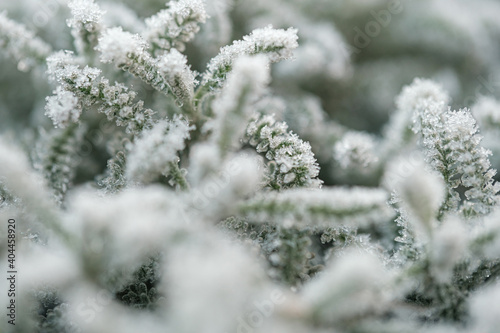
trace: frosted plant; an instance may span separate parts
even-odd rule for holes
[[[74,93],[63,89],[61,86],[58,86],[56,90],[54,91],[54,95],[47,97],[46,111],[46,115],[51,119],[56,127],[67,127],[71,123],[76,123],[80,116],[82,111],[82,107]]]
[[[460,185],[468,189],[465,193],[466,200],[461,207],[462,212],[467,216],[471,216],[488,213],[492,206],[496,206],[498,199],[496,194],[500,189],[494,182],[493,176],[497,172],[492,169],[488,157],[491,153],[479,145],[481,140],[476,123],[469,110],[452,111],[445,106],[447,96],[439,88],[425,81],[416,80],[411,87],[406,88],[398,99],[402,109],[413,110],[413,132],[421,134],[421,144],[427,149],[426,156],[433,167],[441,173],[448,187],[448,194],[442,208],[442,213],[459,205],[459,195],[456,190]]]
[[[277,118],[286,122],[292,130],[305,140],[309,141],[316,156],[320,164],[330,162],[334,158],[333,154],[335,145],[342,137],[346,133],[347,129],[340,124],[330,119],[323,108],[320,101],[317,97],[310,95],[297,97],[293,98],[290,96],[285,99],[275,99],[276,106],[272,107],[265,107],[273,110],[276,114]]]
[[[44,133],[39,147],[36,152],[38,155],[33,157],[34,165],[44,176],[47,181],[49,186],[53,189],[56,202],[62,203],[64,197],[75,177],[75,167],[80,161],[81,148],[83,141],[83,137],[86,131],[85,127],[73,124],[62,130],[51,134]]]
[[[355,254],[351,252],[340,258],[327,270],[322,273],[315,282],[304,289],[304,298],[311,308],[311,316],[320,322],[326,323],[352,319],[366,312],[383,311],[390,301],[389,295],[384,292],[385,284],[391,280],[391,276],[385,269],[380,259],[368,253]]]
[[[94,0],[71,0],[68,5],[71,10],[72,18],[68,20],[68,26],[72,29],[71,32],[75,42],[75,47],[79,54],[88,56],[93,54],[102,28],[102,17],[104,13],[97,4],[94,3]]]
[[[152,129],[143,132],[140,138],[135,141],[129,155],[129,162],[127,163],[126,176],[132,181],[147,182],[153,180],[161,175],[171,175],[173,184],[186,189],[187,184],[177,164],[179,160],[177,153],[185,148],[185,140],[190,138],[189,131],[193,129],[186,121],[179,117],[170,120],[164,120],[154,125]]]
[[[174,50],[158,59],[153,58],[146,50],[149,44],[139,36],[123,31],[121,27],[107,29],[99,40],[98,49],[101,53],[100,60],[105,63],[109,63],[114,62],[118,68],[129,71],[132,74],[150,85],[157,90],[165,94],[171,92],[188,111],[191,115],[194,111],[191,108],[192,89],[194,85],[194,76],[186,65],[186,61],[183,55]]]
[[[256,57],[243,56],[235,62],[233,70],[228,76],[227,81],[222,90],[219,97],[212,103],[214,118],[211,122],[206,123],[206,130],[212,130],[212,139],[219,147],[222,155],[231,149],[238,148],[238,144],[245,133],[246,126],[253,114],[252,107],[258,98],[262,96],[264,90],[270,79],[267,60],[264,56]]]
[[[498,165],[498,51],[494,46],[500,30],[496,0],[465,2],[429,0],[424,2],[368,1],[317,2],[266,0],[244,3],[228,0],[110,0],[106,2],[87,0],[53,1],[21,0],[4,3],[0,16],[0,220],[0,253],[6,268],[12,261],[12,224],[15,219],[17,268],[23,277],[16,282],[16,332],[314,332],[395,332],[424,333],[497,332],[495,308],[500,270],[500,223],[495,169]],[[2,291],[1,305],[7,310],[12,298]],[[2,319],[0,332],[12,332],[13,325]],[[0,288],[7,291],[11,283],[3,278]]]
[[[400,157],[399,160],[392,161],[385,173],[383,182],[388,189],[394,191],[394,195],[401,200],[403,211],[406,219],[417,223],[411,228],[418,232],[420,237],[429,237],[432,232],[433,226],[436,222],[435,219],[444,200],[445,196],[445,185],[443,181],[435,171],[431,170],[426,170],[426,166],[422,157],[418,154],[416,157],[408,156]],[[412,215],[410,219],[408,214]],[[409,159],[412,158],[410,164]],[[395,202],[399,201],[396,198]]]
[[[24,206],[28,208],[31,214],[35,214],[42,223],[44,228],[54,233],[64,242],[70,242],[72,237],[61,227],[60,212],[56,208],[52,200],[46,196],[46,183],[42,177],[31,168],[30,163],[22,151],[15,147],[9,145],[2,141],[0,143],[0,155],[7,160],[11,161],[9,164],[3,165],[0,171],[0,176],[2,187],[8,191],[9,195],[17,198],[13,204],[18,204],[20,200]],[[29,223],[25,228],[29,230]]]
[[[246,141],[255,148],[258,153],[264,153],[268,163],[268,186],[275,189],[298,187],[321,187],[321,180],[317,179],[319,173],[319,169],[309,144],[302,141],[295,133],[289,133],[286,123],[276,121],[272,115],[257,115],[249,124],[246,130]]]
[[[339,188],[335,189],[312,190],[308,189],[297,189],[276,193],[272,192],[255,197],[247,202],[243,202],[240,208],[243,215],[251,221],[264,221],[275,220],[288,226],[295,224],[331,226],[339,226],[346,225],[352,227],[366,226],[371,223],[382,223],[390,219],[393,213],[387,204],[388,193],[379,189],[352,188],[352,189]]]
[[[171,50],[159,59],[158,66],[159,71],[165,76],[169,84],[170,89],[179,102],[181,107],[182,107],[185,102],[188,107],[192,101],[194,93],[194,87],[198,82],[195,78],[195,76],[187,64],[187,60],[186,56],[182,54],[175,49]]]
[[[344,38],[333,24],[327,24],[323,22],[317,22],[301,15],[301,11],[286,1],[277,0],[273,1],[258,0],[251,3],[242,3],[234,8],[243,21],[248,20],[248,25],[252,27],[262,26],[271,20],[280,26],[288,26],[292,25],[299,30],[300,45],[295,52],[296,61],[281,64],[278,68],[277,74],[286,77],[303,82],[309,82],[312,78],[319,79],[338,79],[346,77],[351,70],[349,53]]]
[[[400,149],[412,141],[413,137],[410,133],[415,130],[417,130],[420,123],[418,120],[419,115],[417,109],[425,106],[420,105],[424,99],[428,99],[430,102],[448,104],[450,99],[449,95],[437,84],[429,80],[424,80],[416,79],[412,86],[404,87],[402,92],[396,99],[397,111],[392,117],[386,128],[385,137],[387,141],[384,148],[388,150],[385,154],[390,154]]]
[[[100,60],[105,63],[109,63],[113,62],[120,68],[128,69],[136,62],[153,62],[152,57],[145,52],[148,46],[146,41],[141,38],[138,34],[132,34],[123,30],[120,26],[114,28],[108,28],[99,40],[98,49],[101,53]],[[137,69],[145,72],[146,68],[142,67]],[[136,75],[140,75],[138,71]]]
[[[227,73],[231,71],[234,62],[237,57],[243,55],[266,54],[271,62],[277,62],[281,60],[290,58],[292,54],[292,50],[298,46],[297,39],[297,30],[291,28],[287,30],[279,29],[274,29],[270,26],[262,29],[255,29],[250,35],[243,37],[243,40],[236,41],[230,46],[223,47],[218,55],[211,60],[207,66],[207,70],[203,75],[201,86],[199,91],[203,92],[221,87],[226,77]]]
[[[185,44],[193,39],[196,33],[200,30],[199,23],[205,23],[207,16],[203,2],[199,0],[178,0],[167,2],[167,9],[162,10],[150,18],[146,19],[146,27],[142,34],[144,38],[151,46],[153,55],[157,56],[173,48],[177,49],[182,52],[185,48]]]
[[[375,156],[374,151],[375,143],[373,138],[367,134],[364,133],[348,132],[334,145],[334,157],[343,169],[352,168],[358,168],[360,169],[367,168],[373,163],[377,162],[377,156]]]
[[[60,126],[67,124],[69,120],[74,120],[77,109],[86,106],[97,105],[100,112],[104,113],[110,120],[115,119],[118,126],[126,126],[128,132],[137,133],[143,129],[151,126],[152,111],[144,108],[142,101],[133,102],[137,94],[122,84],[111,85],[108,79],[100,77],[101,69],[86,66],[82,69],[76,64],[76,60],[71,53],[61,51],[47,58],[49,78],[59,83],[62,87],[55,92],[66,91],[68,92],[60,94],[47,98],[48,105],[45,112],[51,117],[54,123]],[[75,108],[69,108],[74,101],[75,96],[79,100]],[[56,106],[55,110],[50,108]]]

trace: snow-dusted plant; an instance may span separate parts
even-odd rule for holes
[[[319,2],[313,5],[305,1],[155,0],[79,0],[59,1],[38,11],[39,0],[18,0],[0,8],[0,260],[10,279],[2,279],[0,304],[6,311],[0,324],[0,332],[350,332],[497,332],[500,271],[499,164],[500,103],[491,83],[470,102],[472,70],[483,85],[486,73],[500,73],[495,41],[500,32],[497,16],[500,6],[492,0],[482,0],[473,4],[443,0],[421,2],[379,1]]]

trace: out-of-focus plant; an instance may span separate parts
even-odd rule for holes
[[[301,1],[169,0],[128,1],[60,0],[47,5],[37,0],[23,0],[0,7],[0,130],[0,202],[2,263],[7,263],[7,219],[16,219],[18,269],[23,278],[16,285],[17,325],[0,322],[1,332],[331,332],[495,332],[500,323],[497,314],[500,268],[499,186],[496,181],[500,103],[494,85],[498,65],[499,5],[491,0],[482,0],[473,4],[463,1],[319,1],[314,5]]]

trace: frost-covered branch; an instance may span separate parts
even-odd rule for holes
[[[199,24],[205,23],[207,16],[204,6],[204,2],[200,0],[174,0],[167,3],[167,9],[162,10],[153,16],[146,19],[146,27],[142,34],[144,38],[151,46],[151,53],[155,56],[159,56],[169,51],[174,48],[182,52],[185,48],[185,44],[193,39],[195,35],[200,29]]]
[[[158,58],[154,58],[147,52],[148,44],[141,36],[123,31],[121,27],[111,28],[106,30],[99,39],[97,50],[102,53],[100,58],[103,63],[113,63],[119,68],[126,71],[139,78],[160,92],[167,95],[172,93],[187,114],[193,116],[195,111],[192,106],[193,89],[196,82],[194,76],[187,63],[186,57],[174,49]]]
[[[482,138],[478,133],[478,128],[475,120],[468,109],[453,111],[446,106],[446,95],[440,87],[431,82],[417,79],[412,85],[404,89],[398,100],[398,104],[403,108],[413,111],[413,131],[420,136],[421,144],[426,150],[426,158],[433,167],[441,173],[448,188],[447,198],[443,204],[440,215],[457,208],[461,202],[458,191],[460,186],[465,189],[465,198],[459,208],[465,216],[484,215],[499,203],[497,193],[500,189],[500,185],[496,184],[493,178],[496,172],[491,166],[488,156],[492,153],[479,145]]]
[[[364,188],[325,188],[320,190],[302,189],[295,189],[277,193],[273,192],[259,195],[241,204],[239,208],[240,214],[252,221],[274,221],[289,226],[297,225],[302,226],[348,226],[355,227],[366,226],[372,223],[382,223],[389,220],[393,217],[393,211],[388,205],[389,194],[385,190]]]
[[[309,143],[303,141],[295,134],[288,131],[288,126],[283,122],[276,122],[274,116],[268,115],[256,115],[248,125],[246,131],[245,141],[255,148],[258,153],[263,153],[268,161],[268,186],[274,189],[283,189],[297,187],[321,187],[322,181],[317,178],[319,174],[319,167],[313,154]]]
[[[36,147],[35,166],[44,176],[54,193],[55,201],[60,205],[63,201],[66,193],[70,187],[76,172],[76,167],[80,161],[79,153],[85,131],[84,125],[79,127],[77,124],[72,124],[67,127],[54,133],[48,134],[44,132],[40,142]]]
[[[277,62],[292,57],[292,51],[298,46],[297,39],[297,30],[292,28],[286,30],[282,29],[274,29],[270,26],[262,29],[255,29],[251,34],[246,36],[241,40],[233,42],[232,45],[223,47],[218,55],[211,60],[207,66],[207,70],[203,75],[202,81],[197,93],[198,99],[207,92],[217,89],[223,86],[227,75],[232,69],[234,61],[240,56],[247,55],[263,54],[267,56],[271,62]]]
[[[22,204],[28,209],[28,213],[34,214],[44,225],[48,230],[53,232],[70,246],[72,239],[71,235],[62,225],[60,212],[56,208],[53,201],[46,195],[47,191],[46,183],[42,177],[32,169],[26,155],[19,149],[7,144],[2,138],[0,141],[0,155],[2,158],[2,162],[0,166],[0,183],[4,184],[10,195],[14,196],[20,199]]]
[[[251,57],[243,56],[235,62],[233,71],[228,76],[227,81],[216,100],[211,105],[214,115],[214,119],[205,124],[205,130],[210,130],[212,133],[211,140],[217,144],[222,155],[225,155],[227,152],[240,146],[240,141],[245,133],[245,128],[253,113],[252,105],[264,92],[266,86],[270,79],[267,59],[262,56],[258,57]]]
[[[118,192],[126,187],[128,183],[125,175],[126,165],[126,155],[128,151],[127,148],[130,144],[129,140],[126,139],[121,141],[118,145],[114,146],[112,145],[109,152],[112,157],[107,161],[106,166],[106,170],[104,174],[97,177],[97,184],[102,188],[105,193],[114,193]]]
[[[128,133],[138,133],[151,126],[152,111],[144,108],[142,101],[133,102],[137,93],[128,89],[125,85],[118,83],[111,85],[107,79],[102,77],[100,69],[85,66],[82,70],[71,53],[61,51],[47,58],[48,66],[48,73],[50,78],[60,84],[59,88],[55,91],[56,95],[47,98],[46,113],[53,121],[56,126],[67,126],[69,122],[77,120],[83,107],[98,106],[98,111],[105,114],[109,120],[115,120],[118,126],[126,126]]]
[[[104,13],[96,3],[92,0],[71,0],[68,5],[71,11],[72,17],[66,22],[71,29],[71,33],[74,39],[75,47],[79,55],[82,55],[90,58],[94,53],[94,49],[97,45],[99,36],[101,34],[102,26],[102,17]]]

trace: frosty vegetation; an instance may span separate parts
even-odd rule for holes
[[[16,219],[16,252],[19,275],[16,288],[16,326],[9,324],[3,312],[0,332],[32,333],[113,332],[199,332],[216,333],[291,332],[400,333],[498,332],[500,325],[500,186],[497,173],[500,163],[499,22],[500,4],[494,0],[466,1],[337,1],[267,0],[245,1],[217,0],[67,0],[50,1],[20,0],[1,3],[0,14],[0,249],[2,268],[7,267],[7,219]],[[8,280],[2,279],[0,303],[6,312]]]

